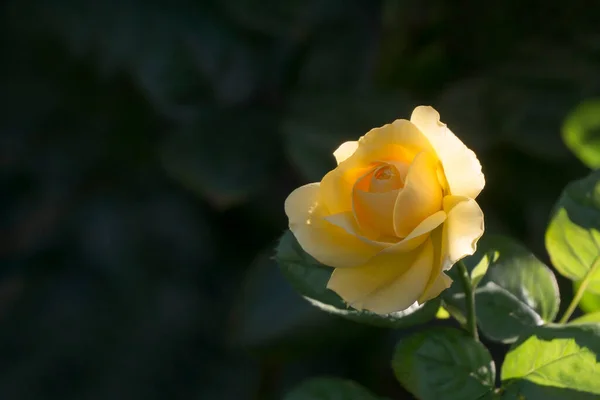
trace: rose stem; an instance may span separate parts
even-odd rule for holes
[[[475,311],[475,298],[473,288],[468,270],[462,261],[458,261],[458,267],[462,283],[464,288],[466,305],[467,313],[467,329],[475,341],[479,341],[478,333],[477,329]]]

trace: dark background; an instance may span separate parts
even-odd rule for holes
[[[567,113],[583,100],[600,95],[600,12],[590,1],[461,1],[331,0],[123,1],[9,0],[0,5],[0,202],[2,211],[0,245],[0,399],[44,399],[277,399],[305,378],[324,374],[353,378],[376,393],[398,399],[409,398],[393,377],[389,362],[394,343],[404,333],[365,327],[323,314],[292,291],[270,259],[276,239],[287,226],[282,202],[295,187],[319,179],[334,163],[332,152],[343,140],[356,139],[370,128],[408,116],[417,104],[432,104],[459,137],[479,155],[488,183],[480,198],[488,230],[515,236],[546,262],[543,237],[552,205],[567,182],[586,174],[586,169],[563,145],[559,131]],[[562,279],[563,310],[572,291]],[[505,348],[496,345],[492,350],[499,361]]]

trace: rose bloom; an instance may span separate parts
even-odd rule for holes
[[[400,311],[434,298],[451,285],[452,281],[444,272],[462,258],[475,252],[477,242],[484,232],[483,214],[475,199],[484,187],[485,181],[478,158],[440,120],[438,112],[430,106],[419,106],[413,110],[410,121],[401,119],[371,130],[357,141],[345,142],[334,153],[338,166],[325,175],[320,183],[311,183],[294,190],[286,200],[285,207],[290,229],[303,249],[321,263],[335,268],[326,287],[337,293],[350,307],[382,314]]]

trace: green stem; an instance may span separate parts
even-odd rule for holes
[[[476,322],[475,307],[475,297],[473,288],[470,276],[468,271],[466,267],[462,261],[459,261],[457,266],[459,271],[460,277],[464,288],[467,314],[467,322],[466,327],[469,332],[473,338],[477,341],[479,340]]]
[[[567,309],[560,320],[559,319],[559,324],[565,324],[571,316],[574,311],[578,305],[591,279],[595,272],[600,266],[600,257],[597,257],[592,266],[587,272],[578,289]]]

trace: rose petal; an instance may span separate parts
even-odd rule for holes
[[[455,136],[451,130],[447,128],[446,124],[441,122],[439,113],[431,107],[427,106],[418,106],[413,112],[411,116],[411,122],[416,125],[421,132],[428,138],[442,163],[451,194],[469,197],[475,199],[485,185],[485,180],[480,163],[473,151],[467,148],[459,138]]]
[[[428,151],[435,155],[435,151],[427,138],[414,124],[407,120],[400,119],[395,121],[380,128],[375,128],[370,131],[359,140],[359,147],[351,159],[361,159],[363,163],[376,160],[385,161],[396,161],[405,162],[409,164],[416,155],[423,151]]]
[[[402,174],[404,169],[401,164],[410,164],[417,153],[425,150],[435,155],[432,145],[420,130],[409,121],[405,120],[398,120],[393,123],[371,130],[359,139],[357,147],[351,156],[344,158],[350,151],[352,145],[344,143],[337,151],[336,159],[342,160],[337,167],[324,176],[321,182],[322,199],[328,210],[333,214],[352,210],[351,197],[353,186],[358,179],[373,169],[376,163],[385,162],[399,163],[398,171]]]
[[[408,235],[420,222],[441,209],[442,203],[442,190],[437,177],[435,160],[425,152],[422,152],[417,155],[410,167],[407,175],[405,185],[399,194],[394,207],[393,218],[394,229],[397,236],[404,237]]]
[[[327,221],[343,229],[350,234],[382,250],[388,248],[390,248],[386,251],[397,253],[410,252],[425,242],[429,236],[428,234],[433,231],[445,221],[446,215],[445,211],[440,211],[427,218],[420,224],[405,238],[400,241],[393,243],[371,240],[361,235],[361,229],[357,224],[351,212],[336,214],[325,217]]]
[[[351,235],[356,237],[381,250],[382,250],[393,244],[386,242],[376,241],[364,236],[363,232],[357,223],[354,216],[353,212],[347,212],[330,215],[323,218],[332,224],[341,228]]]
[[[435,277],[431,285],[425,289],[424,293],[418,298],[419,305],[438,296],[446,289],[450,287],[453,281],[449,276],[442,272]]]
[[[410,164],[410,163],[398,161],[386,160],[385,163],[389,164],[394,166],[398,172],[399,175],[402,182],[402,186],[403,186],[406,179],[406,177]]]
[[[327,287],[340,295],[348,304],[357,309],[365,309],[380,314],[385,314],[403,310],[415,303],[422,292],[430,275],[433,262],[433,247],[431,241],[427,240],[422,246],[411,252],[399,254],[385,251],[376,256],[365,265],[355,268],[335,269],[328,283]]]
[[[357,221],[364,230],[370,232],[375,232],[380,235],[392,237],[395,236],[393,221],[392,217],[396,200],[398,196],[399,190],[395,190],[383,193],[376,193],[364,192],[359,190],[354,192],[353,199],[354,201],[353,206]]]
[[[369,177],[370,180],[368,190],[370,192],[383,193],[402,188],[404,185],[404,180],[395,166],[391,163],[381,162]]]
[[[470,198],[459,196],[446,196],[443,201],[444,209],[448,215],[444,225],[442,241],[442,258],[443,264],[441,268],[447,270],[458,261],[467,256],[475,253],[478,239],[484,234],[484,216],[482,211],[476,201]]]
[[[360,178],[372,172],[377,167],[374,165],[369,165],[352,168],[345,167],[346,161],[339,166],[325,175],[321,182],[321,197],[324,204],[331,213],[334,214],[350,211],[352,211],[352,191],[355,184]]]
[[[446,220],[447,216],[444,211],[440,210],[426,218],[412,231],[409,234],[403,241],[407,241],[419,237],[432,231],[442,224]]]
[[[351,156],[355,152],[358,147],[358,141],[348,141],[339,146],[337,150],[333,154],[336,159],[338,165],[339,164],[344,161]]]
[[[303,249],[318,261],[326,265],[334,267],[344,267],[362,265],[380,251],[381,247],[352,235],[341,228],[332,224],[325,219],[328,214],[327,210],[320,202],[320,191],[318,182],[300,187],[292,192],[285,201],[285,211],[289,219],[289,227]]]

